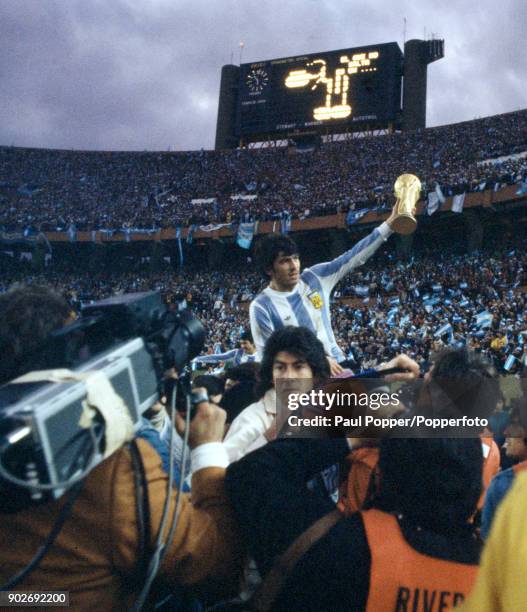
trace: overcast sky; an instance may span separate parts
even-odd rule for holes
[[[527,2],[523,0],[446,0],[361,0],[0,0],[0,145],[117,150],[180,150],[213,148],[221,67],[228,62],[240,63],[240,41],[244,42],[242,62],[394,41],[403,46],[403,17],[407,19],[406,39],[435,36],[445,39],[445,58],[429,66],[427,126],[440,125],[527,107]]]

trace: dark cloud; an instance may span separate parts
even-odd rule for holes
[[[403,17],[407,17],[406,39],[434,35],[446,39],[446,58],[429,68],[428,125],[438,125],[526,107],[527,55],[523,52],[527,10],[523,0],[441,3],[432,0],[389,2],[322,0],[147,0],[12,0],[0,4],[0,76],[0,144],[94,149],[192,149],[213,147],[221,65],[240,59],[240,40],[244,41],[242,62],[395,40],[403,45]]]

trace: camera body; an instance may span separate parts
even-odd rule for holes
[[[83,310],[81,319],[53,334],[41,353],[30,358],[32,372],[17,379],[0,388],[0,459],[2,470],[0,477],[0,511],[11,512],[31,504],[59,498],[67,489],[66,483],[85,471],[89,464],[91,470],[105,458],[105,438],[112,421],[95,409],[87,412],[87,379],[92,372],[103,373],[123,402],[135,430],[140,427],[143,413],[153,406],[163,392],[164,372],[174,367],[179,373],[202,348],[205,332],[200,322],[188,312],[172,313],[166,309],[158,292],[148,292],[114,297],[91,305]],[[58,376],[57,382],[50,382],[56,368],[69,368],[74,378]],[[24,487],[5,477],[4,471],[28,484]],[[46,373],[41,377],[34,371],[44,369]],[[47,489],[38,488],[43,483]],[[91,415],[87,424],[87,414]]]

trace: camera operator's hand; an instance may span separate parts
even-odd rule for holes
[[[383,370],[394,368],[400,368],[406,370],[406,372],[396,373],[388,375],[384,378],[388,382],[402,381],[406,382],[414,380],[419,377],[419,365],[412,359],[406,355],[400,354],[389,361],[381,364],[376,368],[380,372]]]
[[[195,405],[196,413],[190,424],[189,433],[189,447],[192,449],[204,444],[214,442],[222,442],[225,432],[226,412],[214,404],[203,401]],[[185,424],[185,419],[180,414],[176,414],[176,429],[181,436],[184,436]],[[206,394],[206,389],[198,388],[193,391],[202,391]]]

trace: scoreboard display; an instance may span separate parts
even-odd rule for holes
[[[286,133],[293,131],[325,127],[358,130],[366,126],[380,128],[399,121],[401,109],[401,87],[403,55],[396,42],[300,56],[291,57],[241,65],[236,114],[236,133],[237,137]]]

